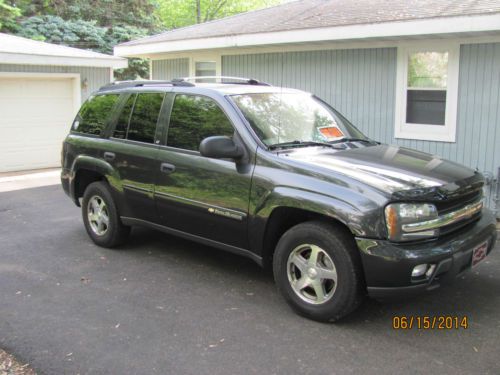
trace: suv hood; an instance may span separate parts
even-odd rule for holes
[[[422,152],[402,147],[390,145],[379,145],[339,151],[316,147],[302,148],[279,154],[281,156],[332,171],[343,174],[382,191],[392,194],[394,199],[424,199],[428,198],[441,200],[480,188],[483,184],[482,176],[477,172],[471,169],[453,162]]]

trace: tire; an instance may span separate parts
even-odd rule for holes
[[[324,322],[333,322],[347,315],[356,309],[362,301],[365,291],[360,260],[357,248],[350,232],[339,225],[334,225],[317,221],[313,221],[296,225],[287,231],[278,242],[273,258],[273,271],[276,284],[279,291],[291,307],[299,314],[313,320]]]
[[[84,193],[82,203],[82,215],[85,227],[88,234],[95,244],[102,247],[111,248],[123,243],[127,238],[130,232],[131,228],[122,224],[116,205],[109,190],[109,186],[105,182],[99,181],[88,185]]]

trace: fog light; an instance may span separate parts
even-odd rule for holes
[[[430,278],[432,275],[436,267],[436,265],[434,264],[430,264],[428,268],[428,269],[425,274],[427,278]]]
[[[421,264],[419,265],[418,265],[413,268],[411,276],[414,278],[420,277],[426,273],[428,269],[428,264]]]

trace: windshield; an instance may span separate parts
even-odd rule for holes
[[[255,94],[244,94],[231,96],[261,141],[268,146],[292,142],[333,142],[348,138],[368,139],[346,119],[332,108],[309,94],[303,93],[257,93]]]

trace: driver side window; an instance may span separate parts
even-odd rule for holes
[[[230,121],[222,110],[213,99],[198,95],[177,94],[175,97],[171,114],[167,137],[167,146],[183,149],[198,151],[201,141],[206,138],[212,136],[225,136],[232,137],[234,133],[233,127]]]

